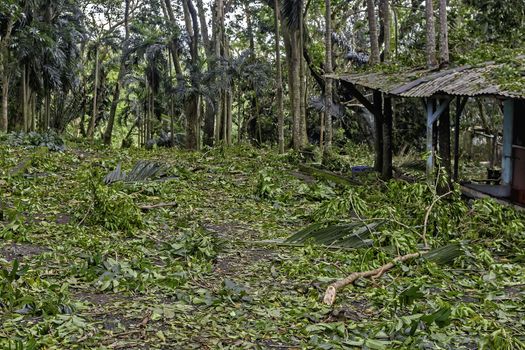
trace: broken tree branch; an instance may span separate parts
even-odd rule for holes
[[[419,252],[418,253],[414,253],[396,257],[394,260],[376,269],[371,270],[362,272],[355,272],[346,278],[337,281],[330,285],[327,289],[324,297],[323,302],[328,305],[333,305],[337,294],[337,291],[353,283],[357,280],[361,278],[378,278],[380,277],[389,270],[393,268],[397,263],[402,262],[420,257],[423,253]]]

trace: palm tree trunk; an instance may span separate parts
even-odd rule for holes
[[[284,153],[284,111],[283,94],[282,71],[281,61],[280,40],[280,7],[279,0],[275,0],[274,10],[275,30],[275,45],[276,67],[276,83],[277,105],[278,131],[278,143],[279,153],[282,154]]]

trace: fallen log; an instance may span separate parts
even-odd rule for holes
[[[375,279],[380,277],[386,272],[394,267],[396,263],[403,262],[420,257],[424,253],[418,252],[419,253],[414,253],[396,257],[393,261],[386,264],[378,268],[372,270],[361,272],[354,272],[349,276],[343,279],[337,281],[331,284],[327,289],[323,298],[323,302],[328,305],[333,305],[337,294],[337,291],[353,283],[357,280],[361,278],[371,278]]]
[[[150,205],[145,205],[139,206],[139,209],[143,211],[148,211],[154,209],[168,207],[177,207],[179,203],[175,202],[170,202],[168,203],[162,203]]]

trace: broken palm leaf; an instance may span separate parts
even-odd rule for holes
[[[127,182],[131,182],[144,181],[152,178],[156,176],[160,176],[164,171],[164,166],[155,162],[146,161],[140,160],[142,161],[137,162],[131,171],[127,174],[121,170],[121,163],[118,164],[115,170],[111,172],[104,178],[104,183],[109,184],[114,183],[120,181]]]
[[[460,243],[454,243],[445,246],[434,249],[422,255],[422,259],[423,258],[429,261],[434,262],[439,265],[443,265],[451,263],[458,257],[462,255],[463,251]]]
[[[374,243],[370,238],[371,234],[382,222],[376,222],[368,225],[357,222],[352,223],[331,225],[324,228],[322,224],[316,223],[298,232],[287,239],[284,243],[304,243],[310,240],[318,244],[330,246],[339,246],[347,248],[356,248],[370,246]]]

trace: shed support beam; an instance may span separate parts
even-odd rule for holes
[[[461,116],[468,100],[468,97],[462,98],[458,96],[456,104],[455,123],[454,147],[454,162],[453,179],[456,183],[459,179],[459,152],[460,132]]]
[[[426,100],[427,116],[427,151],[429,154],[427,161],[427,176],[430,178],[432,175],[434,169],[435,159],[435,152],[433,138],[434,128],[434,124],[437,120],[449,106],[452,99],[451,98],[447,98],[439,100],[434,98],[429,98]],[[436,100],[438,101],[438,106],[434,111],[434,103]]]
[[[354,84],[349,83],[343,81],[343,83],[349,90],[353,97],[354,97],[371,113],[375,115],[376,113],[376,109],[374,105],[356,88]]]
[[[393,155],[392,135],[393,123],[393,117],[392,100],[391,96],[385,94],[384,99],[383,134],[383,155],[382,178],[385,180],[391,180],[393,173],[392,161]]]
[[[513,130],[514,122],[514,110],[515,108],[513,99],[509,99],[504,102],[504,112],[503,135],[503,144],[502,167],[502,185],[512,185],[513,168],[512,153],[513,151],[512,146],[514,134]]]

